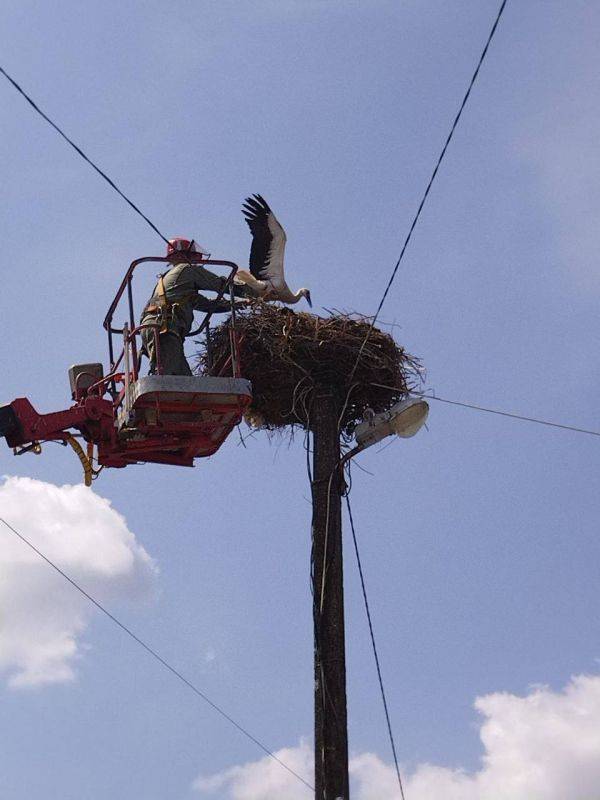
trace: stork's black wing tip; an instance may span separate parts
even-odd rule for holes
[[[267,214],[271,212],[271,210],[265,199],[260,194],[256,193],[245,198],[243,206],[255,213],[257,212]]]
[[[266,212],[271,212],[270,206],[269,205],[262,195],[258,194],[253,195],[256,199],[261,205]]]

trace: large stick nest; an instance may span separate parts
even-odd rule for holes
[[[377,412],[385,410],[421,384],[422,369],[418,360],[409,354],[388,334],[371,325],[371,319],[354,314],[336,313],[325,318],[257,301],[236,316],[236,330],[239,337],[242,376],[252,381],[253,399],[246,418],[250,425],[273,431],[291,425],[310,427],[310,409],[315,390],[332,392],[339,410],[341,429],[350,434],[355,423],[361,420],[366,409],[370,408]],[[212,360],[212,374],[217,374],[230,354],[230,319],[210,331],[210,359],[205,345],[199,355],[199,371],[207,372]]]

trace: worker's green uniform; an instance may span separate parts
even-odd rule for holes
[[[162,290],[160,279],[142,314],[141,325],[153,325],[160,324],[162,331],[159,335],[160,361],[163,375],[191,375],[192,373],[184,353],[184,340],[192,328],[195,310],[204,311],[227,312],[230,308],[229,300],[212,301],[197,292],[201,290],[220,292],[225,281],[199,264],[178,263],[162,276]],[[150,360],[150,375],[156,372],[155,328],[143,328],[142,333],[142,340]],[[234,285],[234,295],[246,297],[255,296],[249,287]]]

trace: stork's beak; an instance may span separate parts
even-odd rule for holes
[[[310,291],[307,290],[305,296],[310,308],[312,308],[312,303]]]

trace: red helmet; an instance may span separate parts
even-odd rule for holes
[[[167,246],[167,257],[171,256],[179,252],[188,252],[199,253],[204,255],[208,255],[204,249],[194,240],[189,240],[182,237],[176,237],[169,240]]]

